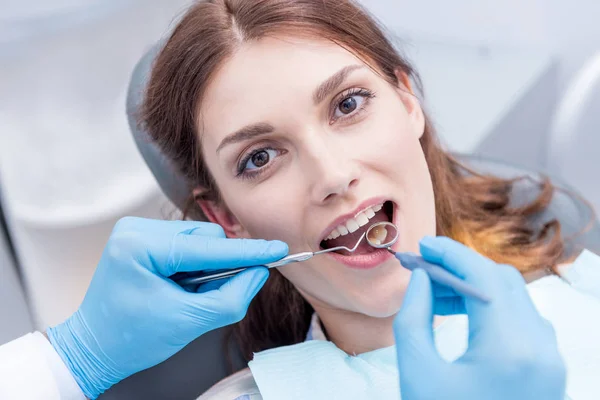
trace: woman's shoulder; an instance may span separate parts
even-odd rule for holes
[[[216,384],[198,398],[198,400],[262,400],[262,396],[261,396],[250,369],[246,368],[224,379]]]

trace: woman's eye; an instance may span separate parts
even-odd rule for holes
[[[277,156],[277,151],[273,149],[261,149],[256,151],[250,155],[244,166],[243,166],[245,170],[254,170],[259,169],[267,165],[271,160],[273,158]]]
[[[339,118],[353,113],[362,106],[366,96],[357,94],[346,97],[337,105],[334,115],[334,118]]]

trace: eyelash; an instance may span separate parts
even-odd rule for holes
[[[330,125],[341,119],[351,122],[355,118],[364,111],[370,100],[376,97],[375,93],[369,90],[362,88],[352,88],[340,94],[332,103],[329,115],[330,115]],[[364,101],[357,110],[350,115],[345,117],[339,117],[334,119],[333,115],[342,102],[349,98],[354,96],[361,96],[365,98]]]
[[[331,108],[329,113],[330,117],[330,125],[340,120],[345,120],[350,122],[355,118],[363,111],[364,111],[369,101],[375,97],[375,93],[366,89],[360,88],[352,88],[340,94],[332,103]],[[243,179],[252,180],[259,178],[269,167],[272,161],[264,167],[249,171],[245,169],[248,162],[253,156],[262,151],[273,150],[281,154],[285,152],[268,146],[257,148],[247,153],[238,163],[236,176]],[[333,115],[342,102],[349,98],[357,95],[362,96],[365,98],[362,104],[349,116],[334,118]]]
[[[241,178],[250,180],[258,178],[265,170],[269,168],[268,165],[264,167],[249,171],[245,169],[248,162],[254,155],[263,151],[271,150],[276,151],[280,155],[284,153],[283,151],[274,148],[272,147],[266,146],[257,148],[247,153],[238,163],[237,172],[236,176]]]

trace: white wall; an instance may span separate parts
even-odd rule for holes
[[[422,0],[415,1],[398,0],[361,0],[364,4],[376,14],[386,25],[410,39],[411,35],[428,36],[445,40],[454,40],[476,44],[491,44],[544,49],[557,55],[560,63],[560,78],[559,87],[563,86],[571,75],[580,67],[586,58],[600,49],[600,24],[597,19],[600,14],[600,2],[596,0]]]
[[[596,0],[544,0],[546,10],[548,46],[560,57],[561,65],[561,85],[583,64],[588,57],[600,50],[600,24],[598,20],[600,13],[600,2]]]
[[[410,34],[416,34],[479,44],[494,43],[506,44],[510,45],[520,41],[525,45],[544,45],[546,32],[542,0],[454,0],[450,1],[438,0],[420,0],[416,1],[398,0],[361,0],[383,22],[390,28]]]
[[[585,63],[600,52],[600,1],[595,0],[366,0],[361,0],[376,16],[410,45],[411,39],[424,37],[444,43],[455,42],[494,47],[504,46],[525,48],[545,52],[554,57],[557,63],[554,77],[539,85],[536,97],[529,96],[507,116],[495,130],[496,137],[503,138],[514,131],[528,132],[534,121],[544,121],[538,125],[548,135],[540,149],[542,163],[541,167],[573,185],[600,211],[600,195],[597,190],[597,180],[593,174],[599,167],[598,161],[588,143],[597,143],[597,132],[600,128],[600,113],[594,113],[594,102],[587,105],[580,129],[573,129],[578,135],[573,145],[561,149],[565,161],[560,162],[545,148],[551,145],[553,119],[558,102],[563,97]],[[520,165],[527,165],[527,159],[512,160]],[[488,147],[498,148],[498,142],[490,141]],[[498,80],[503,79],[503,74],[498,74]],[[522,157],[512,152],[511,157]],[[524,107],[531,107],[526,112]]]
[[[157,218],[168,217],[168,204],[138,151],[129,130],[125,108],[127,88],[133,68],[139,59],[168,29],[174,19],[191,0],[54,0],[45,4],[40,0],[34,0],[32,5],[12,0],[0,0],[0,8],[8,1],[10,14],[0,14],[0,180],[3,208],[17,254],[36,328],[44,329],[63,320],[74,312],[83,298],[112,227],[124,215]]]

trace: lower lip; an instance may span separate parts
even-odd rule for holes
[[[327,253],[327,256],[332,257],[332,258],[350,268],[364,270],[373,269],[394,256],[391,253],[385,249],[378,249],[367,254],[355,255],[348,255],[348,256],[336,253]]]

